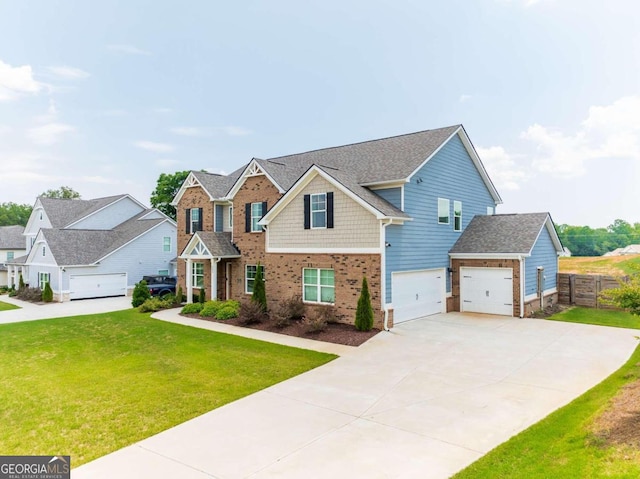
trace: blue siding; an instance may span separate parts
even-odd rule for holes
[[[223,213],[223,205],[215,205],[215,224],[214,231],[218,232],[222,232],[223,230],[223,222],[224,218]]]
[[[401,187],[396,188],[378,189],[372,191],[376,194],[384,199],[396,207],[402,210],[402,196]]]
[[[546,226],[541,233],[532,251],[531,257],[525,259],[525,296],[533,295],[537,293],[537,267],[541,266],[544,267],[545,284],[543,289],[548,290],[556,287],[556,281],[558,270],[558,258],[556,250]]]
[[[433,268],[445,268],[449,266],[448,252],[462,232],[453,231],[453,200],[462,201],[462,229],[466,228],[474,215],[486,215],[488,206],[495,206],[495,202],[457,134],[429,161],[422,167],[404,187],[405,212],[414,219],[402,225],[394,225],[386,227],[386,241],[392,245],[386,249],[386,303],[391,302],[391,272]],[[437,198],[446,198],[450,200],[450,224],[445,225],[438,224],[437,211]],[[447,280],[447,292],[451,289],[450,276]]]

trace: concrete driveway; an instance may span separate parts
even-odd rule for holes
[[[383,333],[331,363],[230,404],[73,470],[72,478],[220,478],[446,478],[596,384],[620,367],[635,349],[637,331],[539,320],[450,313],[410,322]]]
[[[106,312],[122,310],[131,308],[131,297],[120,297],[89,299],[64,302],[63,303],[55,302],[43,304],[37,304],[16,299],[2,294],[0,301],[16,305],[21,309],[16,309],[4,311],[0,311],[0,324],[71,316],[102,313]]]

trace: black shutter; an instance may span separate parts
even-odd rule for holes
[[[245,232],[251,232],[251,203],[246,203],[245,206]]]
[[[196,228],[197,231],[203,231],[203,208],[198,208],[198,217],[199,219]]]
[[[185,231],[188,235],[189,234],[191,233],[190,229],[190,225],[191,209],[187,208],[186,211],[186,227]]]
[[[333,192],[326,192],[326,206],[327,224],[327,228],[334,228],[334,206],[333,202],[334,196]]]
[[[311,224],[310,211],[310,195],[306,194],[308,195],[304,195],[304,229],[310,229]]]
[[[262,203],[262,207],[261,209],[262,213],[261,218],[265,216],[263,215],[266,215],[268,206],[266,201],[265,201],[263,202]]]

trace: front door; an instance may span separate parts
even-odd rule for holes
[[[230,262],[226,262],[225,265],[225,300],[229,300],[231,295],[231,290],[230,292],[231,284],[231,279],[232,265]]]

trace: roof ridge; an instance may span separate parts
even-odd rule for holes
[[[401,134],[380,138],[356,142],[349,143],[337,146],[320,148],[310,150],[302,152],[294,153],[269,158],[265,161],[273,162],[272,161],[277,159],[317,152],[342,148],[352,146],[361,145],[367,143],[373,143],[386,140],[414,135],[448,129],[451,128],[458,128],[462,126],[461,124],[457,124],[444,127],[427,130],[423,130],[410,133]]]

